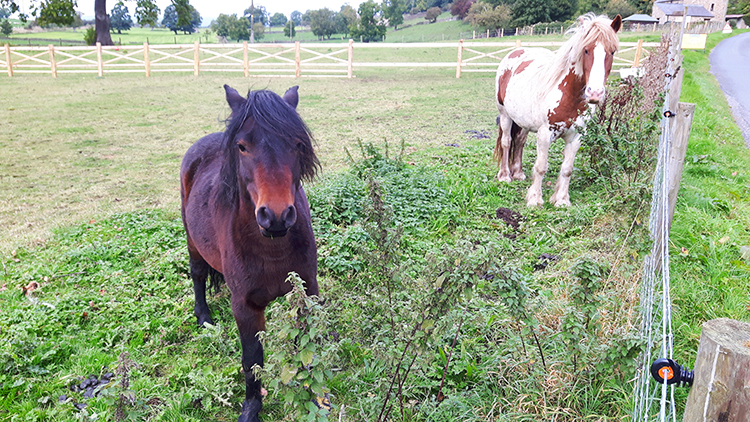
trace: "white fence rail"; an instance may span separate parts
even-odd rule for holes
[[[47,73],[54,77],[61,73],[95,73],[99,76],[116,73],[143,73],[148,77],[153,72],[191,72],[195,75],[205,72],[243,72],[245,76],[276,77],[354,77],[354,69],[397,67],[409,68],[430,67],[456,68],[456,78],[461,77],[461,72],[493,72],[508,51],[520,46],[558,48],[564,42],[470,42],[422,43],[355,43],[350,39],[348,43],[329,43],[233,44],[155,45],[111,46],[72,46],[68,47],[42,46],[4,46],[4,57],[0,58],[0,68],[6,68],[8,77],[26,73]],[[437,61],[415,61],[383,62],[373,58],[364,51],[375,49],[435,49]],[[648,53],[647,47],[655,47],[659,44],[658,43],[622,42],[613,66],[638,66]],[[458,52],[456,57],[449,53],[451,49]],[[355,61],[361,53],[365,59]],[[450,56],[458,58],[451,61]]]

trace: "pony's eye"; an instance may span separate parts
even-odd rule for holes
[[[585,49],[584,52],[587,56],[589,54],[589,50],[587,49]]]
[[[241,152],[245,152],[246,150],[245,146],[242,144],[238,144],[238,148]]]

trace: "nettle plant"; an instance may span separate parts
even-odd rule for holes
[[[325,310],[317,296],[308,296],[304,288],[304,281],[295,273],[291,273],[286,280],[292,284],[292,290],[286,294],[283,301],[276,301],[269,308],[268,325],[272,334],[263,336],[264,346],[267,356],[264,368],[255,367],[256,376],[267,375],[268,385],[274,397],[282,397],[287,411],[297,420],[314,421],[327,421],[329,411],[322,402],[327,400],[328,389],[325,385],[333,376],[329,359],[337,353],[336,342],[328,341],[326,328],[330,324]]]
[[[605,191],[609,198],[621,198],[623,202],[641,202],[650,198],[650,186],[656,161],[660,132],[661,109],[663,102],[664,75],[666,52],[669,43],[665,40],[657,51],[652,54],[644,67],[645,75],[637,79],[632,77],[611,82],[607,90],[607,98],[594,110],[592,118],[588,120],[582,142],[579,170],[582,175],[574,180],[580,189],[593,185]]]

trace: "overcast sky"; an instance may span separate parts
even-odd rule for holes
[[[268,12],[272,15],[278,12],[282,13],[288,17],[293,11],[297,10],[303,13],[307,10],[314,10],[325,8],[338,12],[344,3],[354,4],[355,10],[363,0],[310,0],[254,0],[254,6],[264,6]],[[203,19],[203,26],[206,26],[221,13],[242,15],[244,10],[250,7],[250,0],[190,0],[190,4],[196,8]],[[94,0],[77,0],[77,10],[82,12],[84,19],[94,19]],[[160,10],[159,20],[161,20],[164,9],[171,4],[171,0],[155,0]],[[131,15],[134,15],[136,4],[133,0],[124,2]],[[118,0],[107,0],[107,7],[108,13]],[[18,3],[29,3],[27,0]]]

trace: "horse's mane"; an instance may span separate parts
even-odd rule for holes
[[[224,159],[221,170],[220,178],[226,198],[231,202],[236,203],[239,191],[237,176],[237,154],[236,137],[246,120],[251,119],[254,123],[251,132],[253,139],[264,139],[266,147],[271,148],[275,151],[299,154],[300,162],[300,179],[307,181],[312,181],[320,168],[320,163],[313,149],[313,137],[310,131],[295,109],[274,92],[266,90],[249,91],[247,100],[242,103],[240,110],[234,110],[226,122],[226,129],[223,136],[223,142]]]
[[[612,20],[604,15],[597,16],[592,13],[588,13],[576,19],[576,24],[568,29],[567,33],[572,35],[570,39],[561,46],[555,53],[555,57],[552,63],[548,78],[542,86],[541,95],[545,95],[556,87],[565,76],[569,73],[571,66],[575,66],[574,71],[578,76],[583,74],[582,61],[585,47],[598,40],[602,43],[607,52],[616,51],[619,47],[619,40],[611,25]]]

